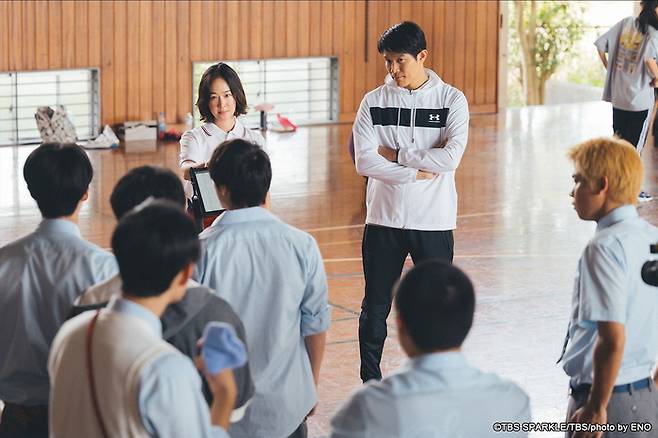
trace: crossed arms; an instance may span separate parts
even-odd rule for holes
[[[453,99],[447,105],[450,109],[444,133],[443,140],[429,148],[417,150],[397,149],[392,145],[378,145],[377,135],[373,126],[368,104],[363,100],[358,111],[353,130],[355,153],[356,170],[361,175],[376,179],[388,184],[404,184],[423,179],[430,179],[440,173],[454,171],[458,166],[466,146],[468,135],[468,124],[469,118],[467,101],[462,93],[457,93]]]

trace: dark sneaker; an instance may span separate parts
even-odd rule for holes
[[[652,195],[651,195],[644,191],[641,191],[639,195],[638,196],[638,201],[641,202],[651,201],[653,199]]]

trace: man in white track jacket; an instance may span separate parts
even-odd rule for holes
[[[385,84],[366,94],[360,106],[353,129],[357,173],[369,177],[366,198],[367,214],[362,246],[365,281],[365,292],[359,324],[359,333],[362,380],[381,379],[380,361],[387,332],[386,319],[390,311],[393,285],[400,276],[407,255],[411,254],[414,263],[430,258],[452,261],[454,244],[452,230],[456,228],[457,198],[454,175],[466,147],[469,117],[467,100],[461,91],[443,82],[436,73],[423,67],[428,55],[424,33],[419,26],[411,22],[402,22],[386,30],[379,39],[378,51],[383,55],[388,73]]]

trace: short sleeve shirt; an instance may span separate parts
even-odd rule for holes
[[[569,333],[570,340],[563,359],[565,372],[571,377],[574,384],[592,383],[593,353],[598,333],[598,322],[618,322],[624,325],[626,342],[620,370],[615,384],[625,384],[649,377],[658,351],[658,292],[652,287],[644,283],[641,277],[641,270],[644,263],[651,258],[649,245],[658,241],[658,229],[639,218],[635,206],[627,205],[616,209],[600,220],[595,235],[586,247],[580,259],[574,285]]]
[[[611,102],[613,107],[628,111],[644,111],[652,108],[654,101],[654,93],[651,85],[652,77],[645,65],[646,59],[654,59],[658,57],[658,31],[649,25],[646,34],[642,34],[637,26],[635,17],[628,17],[616,24],[596,40],[595,45],[600,51],[608,53],[608,66],[603,95],[603,100]]]

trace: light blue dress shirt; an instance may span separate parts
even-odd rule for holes
[[[651,258],[649,245],[658,242],[658,229],[639,217],[634,206],[628,205],[615,209],[599,221],[595,235],[587,245],[579,261],[573,292],[571,317],[569,327],[569,342],[563,358],[563,367],[575,385],[592,382],[594,348],[598,333],[597,321],[612,321],[624,324],[626,341],[621,365],[615,385],[633,382],[650,376],[658,351],[658,289],[645,284],[641,277],[641,266]]]
[[[200,377],[189,358],[178,352],[165,354],[155,359],[141,371],[138,404],[143,424],[150,435],[161,438],[196,437],[212,437],[223,438],[228,436],[220,426],[211,426],[208,406],[202,394]],[[158,338],[162,338],[162,328],[160,320],[149,310],[133,302],[122,299],[113,299],[108,305],[107,310],[137,317],[144,321]]]
[[[249,347],[249,355],[256,392],[243,420],[232,425],[231,434],[235,437],[256,438],[260,437],[275,438],[286,437],[296,430],[316,402],[316,392],[309,359],[303,337],[327,331],[330,323],[326,276],[318,246],[312,236],[284,223],[264,208],[254,207],[227,211],[200,235],[203,250],[194,278],[198,282],[213,289],[232,306],[244,323]]]
[[[529,399],[523,390],[515,384],[490,373],[484,373],[469,365],[460,351],[428,354],[410,359],[406,367],[380,381],[371,380],[353,394],[331,420],[332,438],[494,438],[503,436],[525,437],[527,433],[501,433],[494,430],[494,422],[525,422],[531,419]]]
[[[0,399],[12,403],[32,406],[48,404],[49,382],[47,367],[48,354],[52,340],[68,314],[76,297],[93,285],[115,275],[118,271],[116,260],[112,254],[81,238],[78,226],[69,220],[59,219],[44,219],[34,232],[0,248],[0,374]]]

